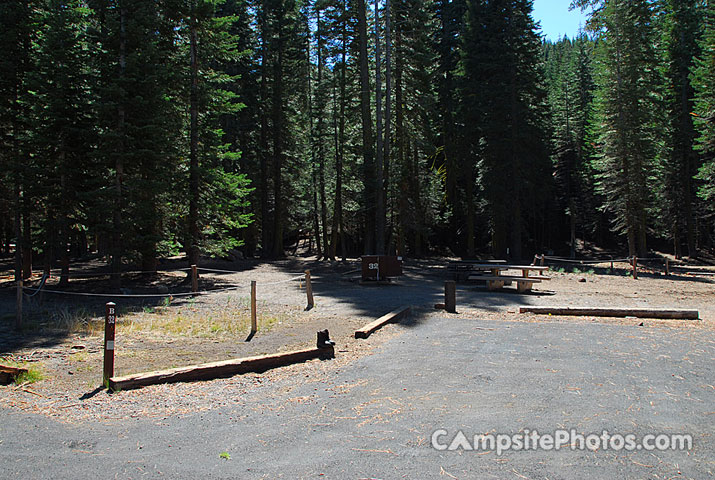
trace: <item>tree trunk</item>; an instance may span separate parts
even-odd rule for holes
[[[198,39],[198,28],[194,4],[192,3],[190,19],[190,79],[191,83],[190,96],[190,144],[189,167],[189,232],[188,261],[189,265],[199,265],[199,240],[200,236],[199,213],[200,182],[199,175],[199,142],[198,138],[199,94],[198,90],[199,84]]]
[[[343,221],[342,184],[344,154],[345,132],[346,77],[347,37],[347,29],[345,16],[347,8],[347,0],[342,5],[342,13],[343,17],[341,25],[341,62],[339,82],[339,112],[338,131],[336,137],[336,180],[331,249],[331,258],[334,259],[337,254],[338,231],[340,236],[341,254],[342,260],[346,262],[346,248]]]
[[[15,236],[15,282],[19,283],[22,279],[23,257],[23,237],[22,233],[21,202],[22,195],[18,149],[16,147],[15,152],[15,158],[16,162],[14,202],[15,212],[14,224]],[[16,316],[14,327],[19,330],[22,326],[22,297],[20,296],[20,302],[17,306],[18,310]]]
[[[385,234],[385,211],[387,208],[387,193],[389,189],[390,166],[391,162],[391,139],[390,135],[391,127],[391,90],[392,86],[391,55],[391,5],[390,0],[386,0],[385,5],[385,110],[384,143],[384,172],[382,185],[379,185],[383,200],[382,201],[383,215],[382,219],[383,225],[383,237]]]
[[[385,244],[385,232],[386,216],[384,200],[384,172],[382,118],[382,96],[380,32],[379,2],[375,1],[375,8],[375,78],[376,104],[376,137],[377,141],[376,150],[376,159],[375,163],[376,167],[375,184],[375,246],[377,255],[384,254]]]
[[[397,53],[395,60],[395,107],[396,122],[395,126],[396,132],[396,161],[399,179],[398,227],[397,241],[396,248],[399,255],[405,255],[405,237],[409,231],[408,218],[408,211],[409,207],[408,198],[408,180],[405,155],[405,149],[406,135],[404,123],[403,88],[403,57],[400,55],[402,43],[402,30],[398,23],[395,33],[395,45]]]
[[[66,184],[66,176],[61,173],[60,180],[60,193],[61,191],[60,208],[59,235],[58,234],[59,244],[59,256],[61,271],[59,285],[63,287],[69,285],[69,257],[68,244],[70,239],[69,230],[69,224],[67,212],[69,208],[65,200],[68,195]],[[64,160],[64,153],[60,153],[60,157]]]
[[[317,148],[319,172],[318,173],[320,202],[320,213],[322,228],[322,244],[324,248],[324,257],[328,258],[329,252],[329,241],[327,217],[326,191],[325,178],[325,155],[324,108],[325,104],[323,88],[323,80],[324,58],[323,53],[324,45],[323,31],[320,11],[316,6],[317,14],[317,46],[318,74],[316,90],[318,94],[317,107],[318,107],[317,116],[318,120],[317,133]]]
[[[23,197],[23,274],[23,279],[29,279],[32,275],[33,254],[31,230],[31,223],[30,207],[27,203],[27,199]]]
[[[358,19],[359,53],[360,86],[361,92],[360,100],[361,112],[362,134],[363,172],[364,196],[364,217],[365,221],[364,254],[373,254],[374,247],[375,210],[374,206],[375,196],[374,182],[375,178],[375,171],[372,124],[370,102],[370,91],[368,63],[366,6],[364,0],[357,0]]]
[[[466,187],[465,191],[466,199],[466,224],[467,246],[467,256],[471,259],[475,257],[475,216],[474,193],[474,172],[471,163],[466,166],[466,169],[468,174],[465,179]]]
[[[272,106],[273,128],[273,182],[274,204],[273,231],[273,240],[272,257],[280,257],[284,255],[283,242],[283,221],[282,177],[283,149],[283,59],[284,55],[283,24],[284,19],[279,14],[277,19],[276,46],[277,57],[273,68],[273,93]]]
[[[57,239],[56,236],[56,228],[53,210],[48,210],[47,215],[45,231],[44,265],[43,274],[49,276],[53,265]]]
[[[261,73],[260,92],[260,127],[259,142],[260,150],[259,154],[260,164],[260,209],[261,231],[261,255],[264,259],[269,256],[272,240],[271,232],[273,225],[269,219],[270,215],[269,200],[269,155],[268,132],[269,128],[267,108],[269,104],[268,85],[268,76],[269,68],[268,55],[269,55],[267,38],[269,34],[267,22],[266,2],[264,1],[259,11],[259,20],[261,31],[261,60],[260,69]]]
[[[120,139],[119,150],[115,158],[115,196],[113,218],[112,245],[112,273],[110,283],[114,289],[119,289],[121,285],[121,278],[122,240],[123,178],[124,170],[123,157],[125,150],[125,124],[126,114],[124,94],[122,92],[118,105],[117,132]],[[126,26],[127,8],[122,4],[119,11],[120,21],[119,64],[119,71],[120,83],[125,75],[126,69],[126,45],[127,41]]]

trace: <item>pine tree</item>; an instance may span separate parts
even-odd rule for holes
[[[644,256],[646,252],[647,211],[650,199],[648,173],[651,169],[654,152],[653,116],[656,110],[654,100],[656,59],[653,44],[652,17],[652,4],[646,0],[608,0],[594,15],[595,24],[601,29],[597,47],[596,82],[597,127],[599,132],[597,159],[595,165],[598,171],[599,188],[605,197],[604,207],[612,216],[612,224],[615,231],[626,235],[630,254]]]
[[[27,107],[29,103],[28,74],[32,69],[31,60],[31,44],[34,19],[32,5],[24,1],[8,1],[0,3],[0,69],[3,73],[0,78],[0,181],[5,199],[5,205],[13,219],[15,243],[15,280],[21,280],[23,274],[23,254],[26,261],[31,251],[31,245],[23,245],[28,233],[26,227],[23,235],[23,225],[28,226],[30,193],[28,187],[31,178],[26,170],[30,157],[30,148],[29,143],[31,135],[29,128],[30,114]],[[21,311],[17,314],[16,327],[20,326],[22,318]],[[25,277],[29,273],[25,267]]]
[[[577,226],[585,230],[589,221],[590,213],[594,208],[591,189],[592,177],[589,167],[588,127],[589,119],[592,110],[593,86],[591,75],[591,62],[593,43],[583,34],[572,41],[566,38],[554,44],[546,43],[544,47],[546,58],[546,79],[548,86],[552,123],[552,142],[555,185],[558,189],[557,195],[561,210],[568,216],[570,253],[571,257],[575,256]],[[551,217],[554,224],[560,224],[558,217]]]
[[[492,234],[492,252],[496,255],[521,259],[525,233],[526,219],[537,215],[544,204],[544,196],[548,193],[549,177],[548,151],[545,143],[545,93],[540,83],[540,42],[531,13],[531,1],[474,0],[468,3],[467,20],[462,49],[462,82],[463,112],[466,129],[465,137],[471,139],[468,150],[462,154],[479,167],[481,184],[487,200]]]
[[[700,28],[700,11],[696,7],[700,2],[696,0],[666,1],[666,14],[663,23],[664,27],[665,61],[666,66],[664,74],[667,110],[666,124],[661,128],[665,136],[666,155],[664,169],[664,206],[663,213],[667,223],[668,235],[673,239],[676,258],[682,257],[681,241],[686,240],[688,256],[696,256],[696,224],[695,215],[697,203],[696,185],[693,177],[699,166],[699,158],[694,148],[696,134],[692,118],[694,93],[689,77],[695,58],[698,54],[698,47],[696,42]]]
[[[230,31],[236,19],[234,15],[222,16],[219,8],[224,2],[220,0],[189,0],[182,9],[181,28],[188,51],[184,51],[184,84],[187,88],[189,101],[188,132],[189,143],[188,188],[188,222],[185,245],[190,265],[198,264],[200,253],[216,257],[241,244],[238,230],[247,226],[251,219],[246,198],[250,191],[248,187],[249,181],[245,174],[233,171],[230,165],[240,157],[240,153],[223,140],[224,132],[220,127],[221,121],[237,114],[243,106],[229,85],[237,80],[225,71],[225,67],[238,59],[239,55],[237,37]]]
[[[44,224],[45,236],[45,269],[50,270],[56,251],[61,262],[62,271],[60,279],[61,286],[68,282],[70,255],[68,246],[71,242],[73,225],[85,225],[89,199],[85,193],[90,189],[90,180],[95,172],[90,161],[94,145],[94,119],[91,109],[90,92],[89,49],[86,33],[89,12],[80,1],[45,0],[37,6],[39,26],[34,53],[36,67],[29,80],[33,94],[33,150],[38,163],[34,177],[36,182],[41,184],[46,212]]]
[[[698,178],[703,182],[698,194],[708,203],[710,212],[715,213],[714,201],[715,197],[715,91],[713,87],[715,83],[715,5],[712,0],[708,0],[705,14],[705,30],[700,42],[701,54],[696,60],[691,78],[695,93],[695,124],[698,134],[696,147],[705,161],[698,174]]]

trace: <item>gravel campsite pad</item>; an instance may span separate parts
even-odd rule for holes
[[[434,310],[434,304],[444,301],[444,280],[449,278],[444,260],[406,261],[404,275],[388,285],[360,285],[359,262],[333,263],[294,258],[270,263],[244,261],[237,265],[221,263],[208,265],[216,271],[201,271],[201,290],[216,289],[220,292],[196,297],[175,297],[173,301],[94,297],[72,297],[46,293],[42,302],[33,297],[25,308],[34,327],[19,336],[12,330],[13,293],[11,281],[0,282],[0,356],[5,360],[37,366],[46,378],[34,384],[0,387],[0,406],[39,413],[70,422],[89,418],[106,420],[130,417],[163,417],[213,409],[225,405],[227,396],[235,401],[261,384],[287,378],[306,383],[329,372],[338,373],[343,366],[372,353],[383,342],[425,322],[437,321],[445,312]],[[626,276],[627,265],[619,264],[615,273],[550,271],[551,281],[538,284],[530,294],[519,294],[507,288],[499,292],[488,292],[482,283],[458,283],[457,308],[460,317],[495,321],[589,323],[635,325],[671,331],[674,337],[699,331],[710,340],[715,326],[715,281],[705,277],[663,276],[658,272],[643,271],[637,281]],[[336,360],[307,362],[267,372],[205,382],[159,385],[112,395],[101,389],[104,302],[114,300],[120,313],[117,329],[115,375],[120,375],[291,350],[313,346],[317,331],[327,328],[336,343]],[[699,309],[700,321],[686,321],[543,316],[517,313],[520,305],[605,306]],[[353,339],[355,329],[401,306],[412,306],[411,318],[396,325],[388,325],[366,342]],[[249,282],[257,281],[258,333],[249,341],[245,341],[249,333]],[[185,271],[174,271],[153,279],[154,285],[169,284],[172,292],[184,288]],[[107,278],[95,283],[85,280],[70,283],[72,291],[102,292]],[[316,306],[307,312],[304,271],[310,269]],[[149,292],[145,279],[139,278],[127,286],[127,292]],[[44,288],[54,289],[52,279]]]

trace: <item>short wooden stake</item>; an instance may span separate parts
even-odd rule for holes
[[[670,271],[669,260],[667,257],[665,260],[665,274],[666,276],[670,276]]]
[[[456,313],[456,282],[452,280],[447,280],[444,285],[445,291],[445,310],[449,313]]]
[[[256,300],[256,281],[251,281],[251,334],[255,334],[257,331],[257,323]]]
[[[306,270],[305,273],[306,290],[307,298],[307,305],[306,310],[311,310],[314,306],[314,301],[311,281],[311,277],[310,270]]]
[[[198,292],[198,277],[197,266],[195,265],[191,265],[191,268],[192,292]]]
[[[632,273],[633,279],[637,279],[638,278],[637,269],[637,257],[635,256],[633,256],[632,261]]]
[[[16,304],[16,311],[15,328],[20,329],[22,325],[23,321],[23,314],[22,310],[23,304],[23,282],[21,274],[17,281]]]
[[[109,379],[114,376],[114,360],[115,338],[116,314],[116,304],[112,302],[106,303],[105,328],[104,353],[103,380],[103,385],[107,387],[109,386]]]

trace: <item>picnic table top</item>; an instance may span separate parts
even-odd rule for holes
[[[452,264],[505,264],[507,260],[450,260],[449,263]]]
[[[544,271],[549,269],[549,266],[522,265],[498,264],[477,264],[474,266],[479,267],[488,268],[494,270],[523,270]]]

